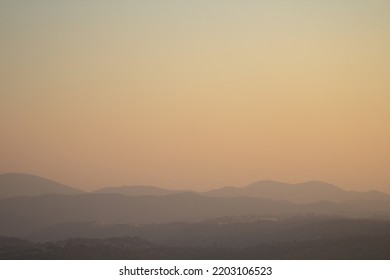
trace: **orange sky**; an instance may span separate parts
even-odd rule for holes
[[[256,180],[268,179],[292,182],[319,180],[335,183],[347,189],[366,190],[374,188],[390,192],[390,32],[389,1],[268,1],[157,1],[120,1],[114,4],[106,1],[39,1],[3,1],[0,5],[0,132],[0,172],[25,172],[43,176],[84,189],[127,184],[149,184],[175,188],[207,189],[227,185],[241,186]]]

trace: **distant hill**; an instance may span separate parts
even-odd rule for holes
[[[137,236],[157,244],[167,246],[216,246],[242,247],[270,243],[290,241],[315,240],[321,238],[345,238],[362,235],[390,235],[390,220],[349,219],[336,216],[314,216],[308,215],[288,218],[269,218],[258,216],[227,217],[214,219],[210,219],[194,222],[182,222],[159,224],[101,223],[96,222],[74,223],[62,223],[49,226],[26,237],[30,240],[43,242],[48,241],[56,241],[69,238],[101,238],[131,236]]]
[[[104,188],[94,191],[94,193],[104,193],[121,194],[131,196],[140,196],[151,195],[156,196],[169,195],[186,192],[192,192],[188,190],[170,190],[156,187],[152,186],[136,185],[132,186],[109,187]]]
[[[86,222],[90,221],[109,222],[152,223],[161,223],[179,221],[186,221],[227,216],[237,216],[244,215],[297,213],[298,209],[293,203],[273,201],[257,198],[228,198],[208,197],[195,194],[180,194],[161,196],[130,196],[115,194],[105,194],[87,193],[78,195],[67,196],[61,195],[51,195],[28,197],[18,197],[2,199],[0,205],[0,235],[20,236],[53,224],[67,222]]]
[[[226,198],[222,197],[210,197],[189,193],[161,196],[130,196],[115,194],[104,194],[89,193],[77,195],[50,195],[26,197],[3,198],[0,202],[0,235],[23,236],[53,224],[69,222],[87,222],[92,221],[122,223],[165,223],[179,221],[194,221],[211,218],[234,216],[263,215],[273,217],[277,216],[300,215],[344,215],[348,217],[369,217],[376,216],[388,218],[390,214],[390,201],[353,201],[346,203],[340,203],[322,202],[303,205],[299,205],[284,201],[277,201],[259,198],[241,197]]]
[[[77,194],[81,193],[81,191],[65,185],[41,177],[28,174],[16,173],[9,173],[5,174],[0,174],[0,197],[32,196],[42,195],[47,194],[57,194],[66,195]]]
[[[218,197],[258,197],[276,200],[283,200],[298,203],[312,203],[322,201],[337,202],[341,202],[359,200],[373,200],[390,201],[390,195],[376,191],[363,192],[351,191],[347,191],[331,184],[317,181],[312,181],[295,184],[284,183],[272,181],[259,181],[242,188],[232,187],[227,187],[206,192],[204,194],[209,196]]]

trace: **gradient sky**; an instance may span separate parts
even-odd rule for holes
[[[149,184],[175,188],[207,189],[227,185],[243,186],[255,180],[268,179],[292,182],[320,180],[357,190],[379,189],[390,193],[390,0],[267,1],[243,0],[204,0],[190,1],[174,0],[104,1],[2,0],[0,7],[0,172],[23,172],[36,174],[84,189],[127,184]]]

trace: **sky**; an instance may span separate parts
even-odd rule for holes
[[[244,186],[254,181],[266,179],[293,183],[314,180],[326,181],[351,190],[375,189],[390,192],[390,0],[355,1],[343,0],[312,1],[244,0],[199,0],[195,1],[165,0],[104,1],[2,0],[0,6],[0,173],[14,172],[31,173],[87,190],[105,186],[140,184],[201,190],[229,185]]]

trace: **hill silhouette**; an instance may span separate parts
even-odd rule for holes
[[[0,260],[7,260],[123,260],[176,260],[180,259],[195,260],[235,260],[239,259],[246,260],[321,260],[388,260],[390,256],[388,248],[390,244],[390,234],[380,236],[361,236],[345,238],[328,238],[324,239],[264,244],[242,248],[220,247],[221,246],[198,247],[194,246],[182,247],[160,246],[137,237],[128,237],[97,239],[75,238],[54,242],[36,243],[16,238],[0,237]]]
[[[368,217],[377,216],[390,217],[390,201],[354,201],[343,203],[322,202],[302,205],[284,201],[277,201],[259,198],[241,197],[226,198],[222,197],[210,197],[189,193],[161,196],[139,196],[135,197],[116,194],[99,194],[89,193],[77,195],[50,195],[26,197],[2,198],[0,205],[0,235],[19,236],[27,234],[53,224],[67,222],[82,222],[95,221],[104,222],[153,223],[163,223],[179,221],[193,221],[204,219],[231,216],[264,215],[273,216],[285,216],[315,214],[320,215],[342,215],[350,217]]]
[[[346,191],[334,185],[317,181],[312,181],[301,183],[293,184],[270,181],[259,181],[242,188],[232,187],[226,187],[206,192],[204,194],[209,196],[218,197],[258,197],[277,200],[283,200],[301,204],[318,202],[322,201],[337,202],[341,202],[363,200],[371,200],[390,201],[390,195],[388,194],[377,191],[360,192],[354,191]]]
[[[0,175],[0,197],[32,196],[42,195],[47,194],[57,194],[66,195],[79,194],[83,192],[76,189],[56,182],[45,178],[33,175],[20,173],[7,173]]]
[[[157,187],[153,186],[135,185],[130,186],[110,187],[107,187],[94,191],[94,193],[102,193],[121,194],[131,196],[137,196],[154,195],[158,196],[175,194],[180,193],[187,192],[191,192],[193,191],[185,190],[171,190]]]
[[[334,185],[328,183],[316,181],[312,181],[294,184],[266,180],[254,182],[245,187],[226,187],[204,192],[198,192],[191,190],[175,190],[162,188],[154,186],[139,185],[135,185],[115,187],[105,187],[92,192],[96,194],[119,194],[129,196],[163,196],[179,194],[199,194],[210,197],[220,197],[229,198],[240,197],[261,198],[273,200],[286,201],[301,204],[313,203],[326,201],[338,203],[352,201],[390,201],[390,194],[385,193],[373,190],[364,192],[352,191],[347,191]],[[67,195],[84,193],[75,188],[41,177],[33,175],[20,173],[8,173],[0,175],[0,198],[54,194]]]
[[[47,258],[52,259],[139,258],[183,258],[192,259],[225,258],[227,253],[233,258],[292,258],[303,259],[336,257],[335,250],[340,247],[341,258],[378,258],[389,256],[383,246],[388,244],[390,231],[390,200],[388,194],[377,192],[350,192],[326,183],[313,181],[299,184],[291,184],[269,181],[259,181],[242,188],[228,187],[202,193],[165,189],[148,186],[131,186],[104,188],[94,192],[83,193],[75,189],[41,177],[24,174],[2,174],[0,179],[0,248],[4,259],[34,259]],[[52,241],[56,243],[34,243],[24,240],[5,238],[1,236],[28,238],[40,242]],[[360,242],[371,242],[369,246]],[[89,238],[107,238],[102,240]]]
[[[113,222],[156,223],[193,220],[223,216],[246,215],[269,213],[279,214],[288,213],[295,213],[299,210],[293,203],[267,200],[256,198],[226,198],[208,197],[195,194],[179,194],[163,196],[139,196],[135,197],[116,194],[102,194],[89,193],[78,195],[67,196],[61,195],[50,195],[30,197],[18,197],[2,199],[0,205],[0,234],[18,236],[51,224],[65,222],[81,222],[90,221]]]
[[[268,243],[313,240],[324,238],[345,238],[363,235],[379,236],[385,234],[390,236],[390,221],[383,220],[351,219],[334,216],[297,216],[286,218],[270,218],[259,216],[226,217],[192,222],[184,222],[153,224],[107,223],[90,222],[80,223],[63,223],[50,226],[27,236],[29,240],[41,242],[62,240],[69,238],[101,238],[131,236],[137,236],[157,244],[165,246],[196,246],[203,247],[207,246],[240,247],[258,245]]]

